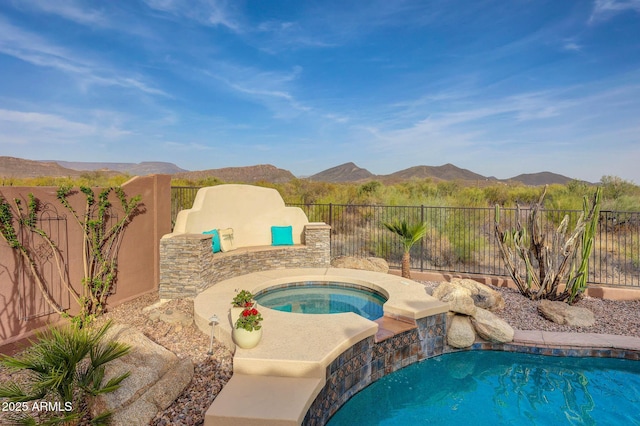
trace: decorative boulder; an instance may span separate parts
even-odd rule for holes
[[[450,320],[450,324],[447,333],[447,344],[455,348],[463,348],[470,347],[475,341],[476,335],[473,326],[469,317],[462,315],[453,315]]]
[[[150,340],[140,332],[130,327],[118,324],[111,327],[104,340],[114,339],[132,346],[130,352],[126,355],[110,362],[106,365],[104,381],[128,371],[132,374],[121,383],[120,387],[116,391],[98,396],[95,401],[92,410],[94,416],[106,410],[112,411],[111,425],[147,424],[158,412],[167,408],[179,395],[190,382],[194,373],[194,366],[189,358],[181,360],[172,352]]]
[[[489,311],[478,307],[472,321],[475,329],[479,336],[487,340],[499,343],[504,343],[511,342],[514,337],[514,330],[508,323]]]
[[[331,266],[337,268],[345,268],[371,271],[384,273],[388,273],[389,269],[389,266],[385,259],[374,257],[366,257],[368,258],[358,257],[344,256],[336,258],[331,261]]]
[[[440,300],[445,296],[450,293],[456,290],[456,289],[460,287],[451,282],[441,282],[434,290],[433,288],[432,296]],[[469,297],[471,295],[470,291],[469,293]]]
[[[595,318],[593,312],[585,308],[571,306],[566,303],[557,301],[542,300],[538,306],[538,311],[547,319],[558,324],[565,325],[583,327],[591,327],[595,322]]]
[[[443,282],[431,291],[431,295],[441,301],[449,303],[450,313],[448,319],[447,344],[455,348],[464,348],[472,346],[478,334],[481,338],[495,342],[504,343],[512,341],[514,336],[514,330],[510,325],[488,310],[502,310],[505,305],[504,299],[500,293],[481,283],[468,279],[455,279],[450,282]]]
[[[466,315],[474,315],[476,311],[476,307],[470,291],[453,283],[445,283],[447,282],[441,284],[433,291],[432,296],[440,300],[440,301],[449,303],[449,309],[450,311]]]
[[[497,291],[492,289],[488,286],[471,279],[461,279],[457,278],[452,280],[452,282],[469,290],[476,306],[485,309],[492,311],[498,311],[504,309],[505,303],[503,296]]]

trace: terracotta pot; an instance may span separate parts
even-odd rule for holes
[[[244,349],[250,349],[256,346],[260,342],[262,335],[262,327],[258,330],[248,331],[242,328],[238,329],[234,327],[232,331],[232,335],[233,339],[237,346]]]

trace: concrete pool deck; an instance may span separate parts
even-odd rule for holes
[[[416,319],[448,313],[448,305],[428,295],[422,284],[393,275],[357,270],[330,268],[287,269],[259,272],[237,277],[220,282],[201,293],[194,301],[194,316],[197,326],[207,335],[211,334],[212,326],[209,320],[215,314],[219,321],[214,328],[214,336],[234,353],[234,374],[216,398],[206,414],[205,425],[235,425],[241,423],[247,425],[300,425],[317,397],[331,378],[327,377],[329,369],[343,353],[366,339],[378,342],[415,328]],[[262,289],[293,281],[341,281],[372,288],[388,296],[388,301],[384,304],[385,317],[373,322],[354,314],[309,315],[281,312],[259,306],[264,318],[262,340],[257,347],[249,350],[236,348],[231,337],[232,328],[229,313],[231,301],[237,290],[245,289],[255,294]],[[513,342],[505,344],[477,341],[470,350],[500,350],[571,356],[610,356],[638,360],[640,352],[640,338],[582,333],[565,333],[516,330]]]

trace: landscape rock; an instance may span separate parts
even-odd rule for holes
[[[456,289],[460,287],[451,282],[442,282],[432,291],[432,296],[440,300],[448,294],[456,290]],[[471,292],[469,290],[467,295],[471,296]]]
[[[471,291],[465,288],[452,283],[446,283],[446,282],[439,285],[433,292],[432,296],[443,302],[449,303],[449,311],[471,316],[475,314],[476,308],[474,301],[471,295]]]
[[[476,306],[485,309],[495,312],[504,309],[505,305],[505,301],[501,293],[484,284],[483,284],[471,279],[462,279],[458,278],[452,280],[452,282],[469,290]]]
[[[476,333],[469,317],[462,315],[454,315],[452,316],[447,334],[447,344],[452,347],[457,348],[466,348],[472,346],[476,338]]]
[[[476,313],[473,318],[472,322],[478,335],[484,339],[494,342],[501,343],[505,343],[513,341],[514,335],[514,329],[506,322],[491,312],[485,309],[477,308]]]
[[[362,257],[345,256],[341,257],[337,257],[331,261],[331,266],[338,268],[345,268],[371,271],[384,273],[388,273],[389,269],[389,266],[385,259],[374,257],[368,257],[366,258]]]
[[[189,315],[180,311],[176,310],[167,310],[159,315],[159,319],[169,324],[175,324],[180,325],[184,327],[189,326],[193,323],[193,315]]]
[[[569,305],[565,302],[542,300],[538,306],[538,311],[547,319],[561,325],[565,325],[583,327],[590,327],[594,325],[595,319],[593,312],[585,308],[577,307]]]
[[[128,354],[106,364],[104,381],[129,371],[131,375],[121,383],[121,387],[115,391],[97,397],[92,408],[93,416],[107,410],[113,412],[112,425],[147,424],[160,411],[167,408],[190,382],[194,373],[193,365],[190,359],[179,360],[177,356],[165,348],[155,343],[138,331],[125,325],[118,324],[111,327],[104,339],[107,341],[111,339],[130,345],[131,349]]]

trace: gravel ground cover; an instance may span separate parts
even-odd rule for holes
[[[152,293],[113,308],[98,320],[98,324],[108,319],[134,326],[152,340],[177,354],[181,358],[190,357],[194,363],[195,371],[193,380],[173,404],[154,418],[150,425],[198,425],[202,424],[206,410],[232,375],[232,354],[222,345],[214,341],[212,355],[208,354],[210,342],[209,337],[198,330],[195,325],[187,326],[168,324],[158,319],[153,320],[149,318],[150,310],[143,309],[158,302],[157,293]],[[575,305],[593,311],[597,321],[592,327],[582,328],[559,325],[546,320],[537,313],[538,302],[531,301],[521,296],[517,290],[506,288],[497,288],[505,299],[506,305],[505,310],[496,313],[516,329],[586,333],[600,333],[640,337],[640,301],[614,301],[585,297]],[[162,312],[177,310],[189,315],[193,315],[193,301],[188,299],[170,301],[156,309]],[[0,367],[0,382],[12,377],[6,370]],[[435,282],[422,282],[427,287],[434,287],[439,284]],[[2,414],[0,412],[0,424],[4,424]]]

